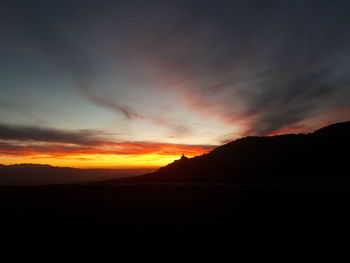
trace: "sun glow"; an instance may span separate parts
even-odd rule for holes
[[[10,164],[23,163],[38,163],[47,164],[55,166],[64,166],[82,168],[153,168],[160,167],[172,162],[175,160],[180,158],[181,153],[177,154],[172,154],[168,155],[160,154],[149,154],[127,155],[103,154],[91,154],[71,156],[61,157],[43,156],[22,156],[18,157],[14,156],[6,157],[0,157],[0,163],[8,165]],[[193,156],[187,155],[191,158]]]

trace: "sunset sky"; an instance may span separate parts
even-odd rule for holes
[[[240,137],[251,135],[268,135],[292,132],[308,132],[334,122],[350,120],[350,2],[337,0],[251,1],[194,1],[190,0],[170,1],[110,1],[96,0],[24,1],[10,0],[0,2],[0,163],[43,163],[60,166],[87,167],[158,167],[171,162],[183,154],[194,156],[202,154],[217,146]]]

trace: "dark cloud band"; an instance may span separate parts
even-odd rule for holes
[[[96,137],[104,133],[91,130],[85,130],[71,131],[61,130],[49,128],[45,128],[33,126],[24,126],[12,125],[0,124],[0,139],[3,140],[31,141],[45,142],[62,143],[67,143],[81,145],[94,145],[100,141]]]

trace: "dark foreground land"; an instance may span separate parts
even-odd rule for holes
[[[181,246],[188,244],[188,251],[195,252],[196,258],[191,262],[200,262],[198,256],[214,251],[216,245],[220,250],[211,261],[223,262],[217,258],[224,250],[236,259],[238,250],[244,258],[252,255],[257,263],[262,261],[262,255],[272,255],[280,262],[316,262],[327,257],[329,262],[345,261],[344,254],[349,258],[350,236],[350,183],[347,152],[350,145],[350,122],[331,125],[309,134],[289,135],[270,137],[247,137],[219,147],[207,154],[189,159],[184,157],[154,172],[138,177],[71,185],[22,186],[0,186],[0,226],[11,232],[11,236],[22,238],[24,232],[29,229],[34,232],[28,235],[31,239],[42,231],[50,236],[44,240],[52,240],[55,232],[64,233],[63,244],[69,240],[71,234],[80,231],[79,238],[84,236],[87,242],[104,241],[109,235],[113,247],[110,251],[120,253],[115,241],[120,241],[135,253],[142,256],[139,248],[144,248],[154,256],[165,250],[167,255],[160,260],[165,263],[169,257],[181,255]],[[61,168],[39,167],[33,174],[39,174],[43,179],[50,176],[43,171],[62,171]],[[3,167],[12,171],[18,171],[17,167]],[[4,173],[4,178],[12,178],[13,174]],[[21,171],[23,176],[28,169],[26,165]],[[177,262],[188,262],[181,257]],[[91,238],[96,232],[100,238]],[[141,239],[141,246],[134,246]],[[302,258],[294,255],[309,255]]]
[[[2,215],[1,220],[8,220],[12,223],[28,224],[32,223],[80,225],[114,225],[121,224],[134,225],[163,224],[212,224],[216,223],[232,225],[242,219],[251,221],[252,227],[257,226],[266,219],[273,220],[276,224],[289,223],[288,227],[298,226],[306,226],[310,223],[314,224],[330,217],[341,221],[348,214],[350,195],[350,185],[299,184],[257,185],[211,184],[117,184],[115,185],[61,185],[26,187],[0,187],[0,204]],[[324,224],[325,229],[330,225]]]
[[[338,251],[348,246],[350,185],[304,185],[248,185],[214,184],[117,184],[115,185],[66,185],[27,187],[0,187],[1,225],[9,229],[28,228],[48,231],[60,229],[84,229],[89,232],[111,230],[130,231],[134,234],[145,229],[153,234],[147,237],[150,243],[153,237],[161,233],[166,243],[177,238],[183,243],[191,231],[199,231],[202,242],[223,242],[232,248],[244,244],[252,249],[257,248],[263,251],[273,251],[288,255],[305,250],[317,254],[327,253],[333,244]],[[209,238],[209,234],[214,234],[216,239]]]

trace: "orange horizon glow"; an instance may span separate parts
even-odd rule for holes
[[[121,169],[144,168],[158,168],[166,165],[178,159],[184,154],[188,157],[193,157],[202,155],[210,151],[220,144],[228,142],[241,137],[236,134],[244,134],[244,130],[249,130],[248,122],[237,122],[234,132],[216,139],[217,145],[211,144],[198,145],[196,144],[182,144],[166,142],[142,141],[115,141],[104,138],[82,135],[78,133],[72,133],[72,139],[65,134],[71,135],[67,132],[58,130],[42,129],[37,129],[39,133],[43,133],[42,138],[23,138],[9,139],[5,138],[0,140],[0,164],[6,165],[27,163],[46,164],[54,166],[82,168],[102,168]],[[329,112],[325,112],[324,115],[314,119],[306,124],[303,122],[297,123],[293,126],[282,127],[264,136],[271,136],[283,134],[312,132],[317,128],[326,126],[332,123],[329,119],[333,117],[339,121],[345,120],[350,108],[341,108]],[[45,132],[56,136],[46,136]],[[11,133],[17,133],[15,128],[9,127],[15,131]],[[22,128],[25,132],[26,127]],[[22,127],[19,127],[20,132]]]
[[[84,159],[80,157],[71,156],[66,158],[51,158],[35,156],[21,157],[0,157],[1,164],[8,165],[24,163],[28,163],[47,164],[53,166],[65,167],[82,168],[100,168],[121,169],[144,168],[158,168],[172,162],[177,159],[179,159],[179,155],[161,156],[150,154],[151,155],[131,156],[103,155],[96,156],[92,155],[87,155],[83,157]]]
[[[149,168],[158,168],[166,165],[180,158],[182,154],[191,157],[202,155],[210,150],[199,146],[187,146],[167,144],[154,144],[156,145],[146,147],[140,146],[138,151],[131,145],[121,153],[113,153],[113,150],[107,147],[103,148],[76,148],[52,147],[48,146],[44,147],[24,147],[13,150],[9,150],[5,151],[0,154],[0,163],[7,165],[23,163],[35,163],[46,164],[54,166],[81,168],[112,168],[116,169]]]

